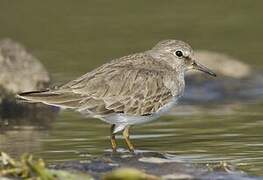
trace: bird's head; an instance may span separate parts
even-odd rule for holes
[[[167,63],[175,69],[181,69],[185,71],[189,70],[194,69],[204,72],[212,76],[216,76],[216,74],[206,67],[197,62],[194,58],[193,51],[193,50],[190,45],[182,41],[176,40],[165,40],[160,42],[153,47],[151,51],[154,56],[166,61]]]

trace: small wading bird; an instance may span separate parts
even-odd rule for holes
[[[111,145],[114,152],[117,147],[115,137],[116,132],[123,131],[123,135],[130,151],[133,152],[134,148],[129,138],[129,126],[148,122],[156,119],[170,110],[176,104],[178,99],[183,95],[185,84],[184,76],[186,71],[193,69],[199,70],[213,76],[217,76],[212,71],[197,62],[194,58],[192,49],[187,43],[177,40],[166,40],[160,42],[150,50],[125,56],[111,61],[58,88],[39,91],[21,93],[17,97],[34,102],[40,102],[49,105],[73,109],[82,113],[87,116],[98,118],[110,124],[111,124]]]

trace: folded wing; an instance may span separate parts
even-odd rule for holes
[[[173,81],[171,72],[160,69],[150,69],[143,66],[139,67],[129,66],[123,66],[107,64],[83,76],[76,80],[72,81],[58,89],[39,92],[20,93],[20,97],[32,101],[41,102],[47,104],[77,109],[77,110],[90,113],[90,114],[103,115],[111,113],[124,113],[132,115],[146,115],[154,113],[161,107],[169,102],[173,97],[171,88],[166,84],[167,80]]]

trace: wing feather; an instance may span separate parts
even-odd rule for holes
[[[155,112],[172,99],[174,94],[175,94],[167,84],[167,80],[176,84],[177,82],[173,70],[145,55],[136,54],[133,56],[126,57],[125,62],[121,59],[116,60],[102,66],[78,78],[55,90],[30,94],[24,97],[29,100],[36,101],[59,106],[66,106],[98,115],[103,115],[116,112],[119,113],[124,113],[132,115],[147,115]]]

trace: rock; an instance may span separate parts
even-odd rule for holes
[[[8,39],[0,40],[0,83],[1,91],[5,90],[8,93],[14,94],[20,92],[46,88],[50,81],[50,78],[48,73],[42,64],[37,58],[32,55],[20,44],[12,40]]]
[[[33,155],[27,154],[22,155],[19,160],[15,160],[5,153],[1,151],[0,156],[0,179],[4,177],[30,179],[73,179],[71,180],[83,179],[126,180],[157,180],[161,179],[166,180],[189,180],[193,179],[216,180],[228,179],[235,180],[257,180],[262,179],[262,177],[250,176],[243,172],[236,170],[234,166],[227,163],[226,162],[213,164],[199,165],[190,164],[189,161],[185,162],[176,160],[179,159],[171,156],[171,155],[153,152],[141,152],[133,155],[120,153],[114,154],[106,154],[105,156],[101,156],[96,159],[84,162],[72,161],[70,162],[60,163],[56,165],[49,165],[47,168],[45,161],[42,159],[35,159]],[[142,162],[138,160],[142,158],[149,158],[153,159],[156,158],[160,159],[160,158],[164,159],[163,164],[158,161]]]
[[[160,178],[159,177],[147,174],[134,168],[120,168],[106,174],[102,179],[105,180],[138,180],[160,180]]]
[[[196,51],[195,52],[195,57],[197,61],[215,71],[218,75],[228,77],[242,79],[240,78],[245,78],[251,75],[252,71],[250,66],[235,58],[225,54],[221,53],[204,50],[198,50]],[[193,71],[189,73],[190,75],[197,74],[197,71]]]
[[[248,175],[242,171],[236,170],[235,165],[230,165],[226,162],[217,164],[209,165],[203,165],[192,164],[188,161],[186,162],[173,155],[154,152],[139,152],[133,155],[125,152],[118,152],[120,153],[113,154],[109,153],[88,161],[78,162],[80,161],[68,161],[64,163],[60,163],[54,164],[49,167],[57,170],[78,171],[84,173],[88,173],[96,179],[101,179],[102,177],[107,180],[110,179],[131,179],[131,177],[138,179],[158,179],[159,176],[161,180],[162,179],[205,179],[209,180],[212,179],[227,179],[238,180],[242,179],[251,180],[261,179],[261,177],[252,177]],[[124,177],[129,174],[129,176]]]
[[[181,102],[184,104],[194,104],[192,103],[201,104],[201,103],[205,104],[213,102],[219,103],[223,103],[232,101],[238,102],[251,100],[256,101],[263,99],[263,73],[259,70],[254,70],[248,65],[235,58],[232,57],[225,54],[203,50],[197,50],[195,54],[197,61],[213,70],[218,76],[214,78],[197,71],[188,71],[186,78],[186,87],[184,97]]]
[[[16,100],[15,95],[20,92],[29,91],[47,88],[50,82],[50,78],[49,74],[40,61],[26,50],[24,46],[10,39],[4,39],[0,41],[0,131],[12,129],[21,125],[26,125],[38,127],[44,125],[48,124],[55,116],[58,111],[51,107],[39,104],[27,103],[21,103]]]

